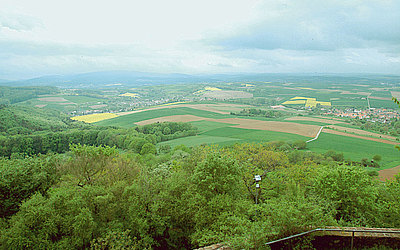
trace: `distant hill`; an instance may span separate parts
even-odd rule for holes
[[[103,87],[119,85],[125,86],[140,85],[169,84],[173,83],[194,82],[198,82],[205,79],[203,77],[181,74],[166,74],[150,73],[130,71],[105,71],[101,72],[94,72],[71,75],[58,75],[44,76],[42,77],[8,83],[7,85],[20,86],[50,86],[67,87],[90,88]]]
[[[246,73],[228,74],[211,74],[193,75],[172,73],[168,74],[128,71],[102,71],[100,72],[94,72],[78,74],[64,75],[51,75],[25,80],[9,82],[0,80],[0,85],[7,86],[55,86],[65,88],[97,88],[121,86],[129,87],[136,86],[166,84],[189,83],[214,82],[245,81],[275,82],[286,83],[294,82],[299,83],[319,83],[330,84],[334,83],[349,84],[362,84],[367,82],[374,84],[386,83],[391,84],[400,84],[400,76],[392,75],[353,74],[305,74],[273,73],[251,74]]]

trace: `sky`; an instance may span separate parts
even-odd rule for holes
[[[200,74],[228,73],[372,73],[400,75],[400,0],[200,0],[72,0],[0,0],[0,79],[19,79],[50,75],[59,75],[111,70],[125,70],[146,72]]]

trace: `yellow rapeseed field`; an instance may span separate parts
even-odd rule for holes
[[[158,105],[156,106],[166,106],[180,104],[187,103],[185,102],[172,102],[174,103],[169,103]]]
[[[100,121],[117,117],[118,115],[111,113],[102,113],[100,114],[93,114],[80,116],[72,117],[71,119],[73,120],[82,121],[86,123],[92,123]]]
[[[331,102],[324,102],[316,101],[316,98],[300,97],[293,97],[295,98],[291,98],[290,101],[287,101],[281,104],[305,104],[305,107],[315,107],[319,104],[323,106],[331,106]]]
[[[135,93],[131,93],[127,92],[128,93],[121,94],[118,96],[129,97],[138,97],[139,95]]]
[[[212,91],[220,91],[222,90],[216,87],[205,87],[205,90]]]
[[[315,98],[311,99],[308,99],[306,103],[305,102],[305,107],[316,107],[317,103],[317,100],[316,102]]]
[[[304,104],[307,102],[304,100],[295,100],[293,101],[286,101],[283,103],[281,104]]]
[[[291,100],[300,100],[298,99],[306,100],[310,98],[305,97],[295,97],[290,99]]]

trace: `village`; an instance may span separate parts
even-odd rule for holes
[[[333,108],[323,114],[326,115],[333,115],[339,117],[350,118],[354,118],[362,120],[370,121],[371,122],[388,123],[394,120],[395,119],[400,119],[400,115],[399,111],[389,109],[379,108],[373,108],[361,110],[362,109],[349,108],[343,109]]]

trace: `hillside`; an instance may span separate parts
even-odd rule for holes
[[[29,134],[38,131],[61,131],[70,128],[75,127],[72,121],[64,114],[58,111],[49,109],[43,109],[26,106],[9,106],[5,105],[0,108],[0,132],[4,135]]]

